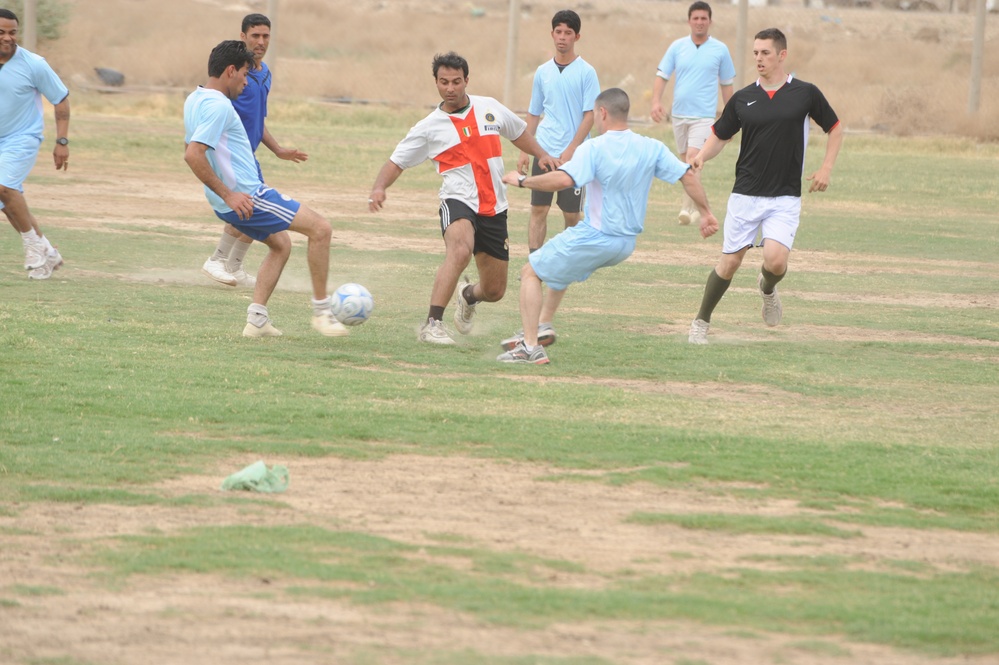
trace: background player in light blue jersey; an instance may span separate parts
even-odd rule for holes
[[[18,46],[19,21],[14,12],[0,8],[0,206],[11,225],[21,235],[25,254],[24,266],[30,279],[48,279],[63,263],[63,258],[42,233],[23,196],[23,184],[36,162],[43,135],[42,95],[54,105],[57,137],[53,153],[56,170],[67,170],[69,157],[68,140],[70,111],[67,88],[43,58]]]
[[[710,134],[710,128],[718,112],[718,91],[720,86],[724,105],[731,98],[736,73],[728,48],[721,42],[708,35],[712,20],[712,11],[708,3],[699,0],[688,7],[688,19],[691,35],[672,42],[659,64],[653,87],[651,116],[655,122],[662,122],[670,117],[663,107],[661,100],[670,76],[674,78],[672,110],[672,122],[679,157],[686,162],[691,164]],[[678,217],[680,225],[697,224],[697,212],[690,199],[685,196]]]
[[[230,40],[220,43],[211,53],[208,65],[208,82],[188,96],[184,109],[185,137],[185,161],[204,186],[207,198],[220,219],[235,226],[239,231],[267,245],[269,250],[260,267],[243,335],[247,337],[281,336],[281,332],[271,324],[266,304],[291,253],[290,229],[308,237],[307,259],[313,290],[313,328],[325,336],[345,336],[349,331],[333,317],[327,289],[331,227],[325,219],[304,205],[264,185],[246,132],[231,102],[240,95],[246,85],[247,72],[254,63],[254,57],[242,41]]]
[[[563,161],[570,160],[578,147],[588,138],[593,125],[593,113],[594,101],[600,91],[598,76],[594,68],[575,52],[575,44],[580,40],[581,20],[578,14],[571,10],[561,10],[554,15],[551,22],[555,56],[536,69],[527,118],[528,131],[548,153]],[[570,187],[555,193],[544,191],[532,191],[528,238],[528,250],[533,253],[544,244],[547,234],[547,218],[554,198],[563,214],[565,228],[576,225],[582,217],[583,188]],[[546,309],[541,316],[541,334],[546,346],[554,341],[555,333],[552,323],[554,312]],[[521,151],[517,171],[527,175],[530,164],[529,155]],[[536,175],[543,172],[535,159],[529,173]]]
[[[622,263],[633,252],[637,235],[643,231],[650,186],[654,177],[671,183],[680,182],[701,213],[700,232],[706,238],[718,231],[718,222],[712,213],[698,175],[657,140],[633,133],[628,127],[629,97],[617,87],[601,92],[595,103],[595,126],[599,136],[581,145],[571,160],[553,172],[527,177],[514,170],[504,175],[504,182],[533,190],[556,191],[569,186],[589,186],[583,220],[554,237],[536,252],[532,253],[521,271],[520,304],[523,333],[500,343],[507,351],[496,358],[501,362],[547,364],[549,359],[538,337],[537,328],[543,303],[542,281],[549,286],[547,297],[553,310],[557,308],[570,284],[586,280],[597,269]]]
[[[263,61],[269,46],[271,23],[267,16],[256,13],[245,16],[242,21],[240,38],[253,55],[255,64],[247,73],[247,84],[240,96],[232,102],[245,129],[253,152],[262,143],[272,151],[278,158],[298,163],[308,159],[308,155],[300,150],[282,147],[266,128],[267,103],[272,81],[270,69]],[[243,262],[253,238],[241,233],[228,223],[224,228],[215,251],[203,265],[203,272],[216,281],[231,286],[255,286],[255,278],[244,270]],[[258,173],[262,182],[263,176],[258,163]]]

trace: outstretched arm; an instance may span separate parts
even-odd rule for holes
[[[693,200],[701,214],[700,231],[703,238],[707,238],[717,232],[719,225],[710,208],[705,191],[698,174],[693,168],[689,168],[680,181],[687,195]]]
[[[375,212],[381,209],[386,199],[386,191],[398,178],[404,170],[389,159],[383,166],[378,175],[372,189],[368,199],[369,211]]]
[[[536,132],[540,122],[540,116],[528,113],[526,118],[527,126],[526,133],[528,133],[532,136],[536,136]],[[527,174],[530,161],[530,155],[523,151],[521,151],[518,159],[517,170],[523,173]]]
[[[551,171],[557,168],[562,162],[548,154],[538,143],[533,135],[526,129],[517,139],[512,141],[513,145],[522,151],[536,157],[540,167],[547,171]]]
[[[843,132],[841,123],[837,123],[828,134],[827,143],[824,159],[822,165],[817,171],[806,179],[812,182],[808,192],[824,191],[828,188],[831,178],[831,173],[841,147],[843,140]]]
[[[690,164],[696,172],[703,168],[704,163],[716,156],[720,153],[725,146],[730,140],[721,140],[713,133],[709,136],[704,145]]]
[[[508,185],[522,187],[539,191],[556,192],[576,185],[568,174],[560,170],[555,170],[547,173],[525,177],[517,171],[510,171],[504,175],[503,182]]]
[[[272,136],[265,125],[263,130],[262,143],[276,155],[280,159],[292,161],[296,163],[302,162],[308,159],[307,153],[293,148],[285,148],[281,147],[277,140]]]

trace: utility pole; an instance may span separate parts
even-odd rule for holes
[[[748,16],[748,0],[739,0],[738,6],[736,40],[734,47],[735,54],[736,80],[735,90],[738,90],[747,85],[746,66],[745,68],[748,36],[747,32]]]
[[[275,40],[273,33],[276,31],[274,27],[277,23],[277,19],[279,7],[279,0],[268,0],[267,11],[267,16],[270,20],[272,25],[272,36],[268,48],[266,59],[268,66],[271,70],[275,69],[276,60],[277,60],[279,40]]]
[[[36,51],[38,30],[37,29],[37,0],[24,0],[23,7],[23,22],[21,26],[22,37],[21,40],[25,49],[32,52]]]
[[[520,0],[509,0],[509,10],[508,33],[506,67],[503,102],[505,106],[512,109],[513,99],[513,91],[515,83],[516,65],[519,35]]]
[[[974,115],[978,113],[980,104],[982,71],[983,67],[983,57],[985,37],[986,11],[987,0],[976,0],[976,14],[974,30],[969,99],[968,106],[968,113]]]

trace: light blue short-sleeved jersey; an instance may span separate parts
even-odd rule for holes
[[[711,37],[699,47],[687,36],[673,42],[667,50],[658,66],[657,75],[667,81],[675,72],[672,110],[671,115],[678,118],[716,118],[718,110],[718,85],[731,85],[735,78],[735,69],[729,52],[724,43]]]
[[[12,58],[0,68],[0,140],[9,136],[26,134],[36,136],[40,141],[43,137],[43,107],[41,97],[43,96],[53,105],[62,102],[68,94],[68,90],[43,57],[18,46]]]
[[[198,142],[210,147],[206,154],[213,171],[229,189],[251,195],[262,185],[256,161],[243,125],[230,100],[220,91],[200,87],[188,96],[184,108],[185,143]],[[232,211],[218,195],[206,186],[206,195],[214,210],[224,213]]]
[[[536,140],[550,154],[557,157],[568,147],[579,128],[584,113],[594,109],[594,102],[600,91],[599,82],[595,69],[578,56],[575,60],[560,71],[553,59],[539,66],[535,74],[528,112],[535,116],[543,116],[536,132]]]
[[[674,184],[687,172],[689,165],[682,162],[660,141],[634,133],[630,130],[609,131],[581,145],[571,160],[559,168],[571,177],[577,187],[587,186],[587,196],[582,223],[590,226],[608,235],[625,235],[636,236],[643,231],[649,192],[653,177]]]

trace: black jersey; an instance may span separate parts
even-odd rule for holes
[[[737,161],[734,193],[760,197],[801,196],[801,184],[810,117],[828,134],[838,122],[837,116],[819,89],[815,85],[789,77],[787,82],[771,96],[758,81],[736,92],[730,99],[713,128],[715,135],[722,140],[731,139],[737,132],[742,131],[740,154]]]

